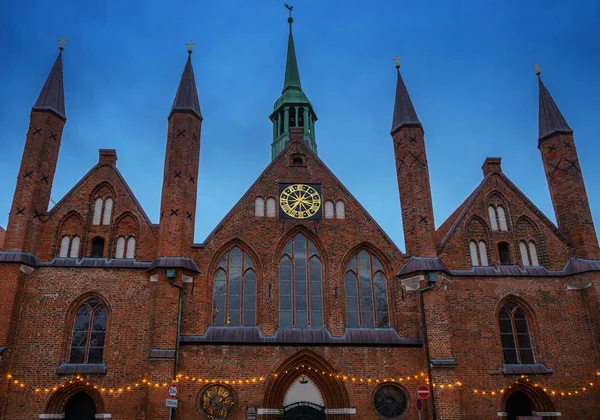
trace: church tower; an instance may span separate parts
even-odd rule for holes
[[[426,151],[424,141],[424,132],[400,73],[400,66],[396,63],[397,75],[397,85],[391,134],[393,138],[402,215],[406,252],[417,257],[436,257],[436,252],[434,238],[434,226],[433,211]]]
[[[600,259],[600,250],[578,157],[572,130],[567,123],[546,87],[543,83],[538,69],[537,73],[539,88],[539,139],[538,146],[540,150],[559,230],[569,238],[572,244],[575,256],[585,259]]]
[[[161,204],[160,223],[159,257],[188,257],[194,237],[194,226],[196,213],[197,181],[199,167],[200,141],[202,118],[191,60],[191,41],[189,54],[168,119],[168,132],[165,161]]]
[[[301,87],[300,79],[296,56],[292,31],[292,27],[293,19],[291,15],[293,6],[286,6],[291,13],[288,19],[289,27],[288,47],[284,83],[282,94],[277,100],[274,105],[274,111],[270,116],[273,126],[272,159],[275,159],[278,154],[282,151],[290,140],[290,129],[294,127],[300,127],[304,129],[304,143],[317,155],[317,147],[315,137],[315,129],[314,124],[318,119],[311,104]]]
[[[61,44],[58,56],[36,102],[31,111],[30,122],[12,206],[8,223],[4,251],[11,251],[35,253],[43,215],[47,212],[55,173],[63,130],[66,120],[63,83],[62,52],[64,48]]]

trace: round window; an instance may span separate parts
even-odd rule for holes
[[[225,419],[231,416],[235,407],[235,398],[232,390],[222,385],[212,385],[203,391],[200,397],[199,406],[202,413],[207,417],[211,419]]]
[[[380,416],[391,419],[398,418],[407,411],[407,396],[403,389],[398,386],[391,384],[386,384],[377,389],[374,395],[374,405],[375,409]]]

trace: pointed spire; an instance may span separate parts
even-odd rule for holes
[[[539,87],[539,139],[538,148],[544,139],[555,133],[565,133],[572,134],[573,130],[569,126],[560,111],[549,92],[544,85],[540,76],[539,70],[535,73],[538,77]]]
[[[391,133],[394,133],[403,126],[417,126],[421,127],[421,124],[418,118],[408,92],[400,73],[400,66],[397,61],[396,67],[397,71],[397,84],[395,101],[392,128]]]
[[[61,45],[58,56],[43,87],[37,100],[32,110],[37,111],[51,111],[64,120],[66,120],[64,97],[63,82],[62,53],[63,49]]]
[[[290,15],[288,18],[289,28],[288,45],[284,86],[282,93],[289,89],[294,89],[301,90],[301,85],[295,50],[292,31],[293,18],[292,18],[291,14],[293,7],[286,4],[286,8],[290,11]]]
[[[195,81],[191,60],[191,46],[189,46],[188,52],[189,54],[172,107],[169,117],[170,118],[175,111],[190,112],[196,115],[200,120],[202,118]]]

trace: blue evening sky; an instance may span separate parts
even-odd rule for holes
[[[303,89],[311,100],[319,118],[316,127],[319,156],[372,215],[402,250],[404,245],[392,142],[390,135],[396,77],[392,57],[402,56],[402,73],[425,131],[437,227],[442,223],[482,180],[481,165],[487,156],[502,156],[504,172],[551,220],[555,220],[537,143],[538,89],[532,66],[535,60],[543,66],[541,76],[574,132],[596,225],[600,228],[600,168],[597,163],[600,85],[598,44],[600,40],[600,1],[480,1],[333,1],[299,0],[294,3],[294,33]],[[283,85],[288,26],[283,1],[59,1],[33,1],[3,2],[0,8],[0,43],[3,49],[0,65],[0,118],[2,152],[0,158],[0,225],[6,226],[28,125],[29,114],[58,51],[56,40],[63,36],[69,40],[64,55],[64,79],[67,118],[52,196],[56,202],[97,162],[99,148],[117,148],[118,167],[153,222],[158,220],[168,115],[187,56],[184,44],[191,38],[198,44],[192,56],[203,117],[198,203],[195,240],[201,243],[270,162],[271,124],[268,117]]]

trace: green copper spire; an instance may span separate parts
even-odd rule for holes
[[[301,87],[300,78],[296,56],[292,31],[292,27],[293,19],[291,15],[293,7],[286,4],[285,7],[289,10],[290,14],[288,18],[289,28],[288,46],[286,64],[284,83],[282,94],[277,100],[274,105],[274,111],[270,116],[273,126],[272,159],[274,159],[285,147],[290,138],[289,133],[290,127],[304,127],[304,143],[315,153],[317,153],[317,146],[315,140],[314,124],[317,119],[311,104]]]
[[[301,86],[295,50],[293,38],[292,29],[293,18],[290,16],[288,19],[289,27],[288,45],[284,86],[282,93],[289,89],[294,89],[301,90]],[[291,9],[289,14],[291,15]]]

